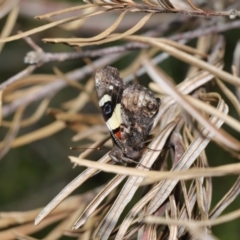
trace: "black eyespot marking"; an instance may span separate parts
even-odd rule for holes
[[[110,103],[105,103],[104,106],[104,112],[107,116],[108,115],[112,112],[112,107]]]
[[[103,115],[105,120],[106,121],[111,118],[112,114],[113,114],[114,108],[111,102],[109,101],[105,103],[104,104],[101,108],[102,108]]]

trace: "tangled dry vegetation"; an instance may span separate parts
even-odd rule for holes
[[[87,0],[79,5],[35,17],[48,22],[39,27],[9,36],[18,19],[19,1],[1,1],[1,15],[7,17],[1,33],[0,46],[2,50],[6,42],[23,39],[34,49],[25,56],[25,62],[29,64],[25,69],[0,84],[2,103],[1,111],[2,125],[7,131],[1,143],[1,159],[13,148],[22,146],[38,140],[47,138],[65,128],[70,128],[75,131],[74,141],[88,140],[92,145],[77,157],[69,157],[73,164],[88,167],[71,182],[45,207],[27,212],[1,212],[0,227],[0,239],[33,239],[30,235],[54,223],[58,223],[42,238],[47,239],[60,239],[63,235],[75,239],[216,239],[211,230],[212,226],[225,223],[240,217],[240,209],[223,214],[224,210],[237,198],[240,188],[239,176],[222,198],[212,203],[213,192],[212,177],[220,178],[225,175],[238,175],[240,171],[240,163],[229,163],[227,158],[224,165],[216,167],[209,167],[209,162],[214,156],[214,152],[210,156],[205,152],[210,142],[215,142],[213,152],[222,149],[230,156],[240,160],[240,144],[239,140],[240,92],[240,44],[236,45],[232,59],[232,69],[228,72],[224,70],[224,55],[228,53],[223,32],[235,28],[240,28],[239,11],[239,2],[234,5],[233,1],[144,0],[140,1],[122,0]],[[93,77],[96,69],[115,64],[115,62],[128,57],[133,51],[137,52],[135,59],[119,72],[126,83],[135,81],[142,76],[151,80],[148,86],[162,101],[153,131],[153,139],[144,153],[139,165],[134,167],[118,166],[112,163],[107,153],[96,162],[91,161],[90,155],[97,147],[105,145],[110,146],[108,133],[99,113],[86,114],[81,111],[89,103],[97,105]],[[91,19],[98,15],[99,25],[94,27],[101,30],[92,37],[44,38],[43,42],[59,44],[63,43],[74,47],[75,51],[67,53],[48,53],[35,44],[29,35],[43,33],[47,29],[59,27],[69,32],[69,36],[74,36],[76,28],[86,30],[85,24],[91,23]],[[50,62],[66,61],[83,57],[86,66],[64,73],[55,67],[53,74],[34,74],[35,70]],[[94,189],[84,194],[68,196],[100,171],[115,173],[115,177],[105,185]],[[185,79],[172,79],[160,65],[168,58],[175,58],[188,65],[188,70]],[[70,101],[61,103],[62,109],[48,109],[49,104],[56,94],[67,85],[79,89],[79,95]],[[39,119],[44,117],[46,112],[55,117],[55,121],[39,129],[33,129],[22,136],[18,131],[27,126],[35,126]],[[38,102],[38,106],[31,116],[25,117],[25,109],[34,102]],[[101,21],[104,26],[104,19],[108,19],[109,26],[102,29]],[[80,81],[87,78],[87,82],[83,85]],[[71,14],[66,19],[63,14]],[[223,129],[223,125],[231,127]],[[131,207],[126,207],[131,201]]]

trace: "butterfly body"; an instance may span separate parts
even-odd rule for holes
[[[159,109],[160,103],[160,99],[155,97],[153,93],[148,89],[138,84],[130,85],[124,84],[116,68],[106,67],[105,69],[101,69],[96,72],[95,79],[96,89],[102,114],[113,139],[113,148],[109,154],[112,159],[117,162],[135,162],[139,160],[154,122],[154,119]]]

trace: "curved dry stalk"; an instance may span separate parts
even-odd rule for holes
[[[15,6],[14,6],[12,10],[8,16],[6,23],[3,28],[0,35],[0,39],[3,38],[8,37],[10,34],[16,22],[18,16],[19,10],[19,6],[17,5]],[[3,43],[1,44],[0,45],[0,53],[4,46],[4,43]]]
[[[231,188],[225,195],[216,205],[212,210],[209,215],[210,219],[214,219],[218,217],[231,203],[235,200],[238,195],[239,197],[240,191],[240,178],[239,176]]]
[[[196,137],[189,147],[189,148],[184,154],[181,158],[172,169],[172,171],[177,171],[187,169],[193,164],[195,160],[198,156],[206,147],[210,141],[213,136],[213,134],[206,129],[202,129],[202,134]],[[158,184],[158,188],[159,190],[155,197],[153,198],[148,206],[147,212],[147,216],[155,212],[158,208],[165,200],[166,198],[177,184],[179,180],[168,180],[163,183]],[[223,121],[214,116],[212,116],[210,120],[217,128],[220,128],[223,123]],[[222,103],[223,104],[219,105],[219,110],[225,112],[223,113],[228,113],[228,108],[226,104]]]
[[[180,94],[170,82],[161,81],[158,74],[156,68],[148,61],[146,60],[143,62],[149,74],[154,80],[159,82],[162,86],[164,86],[165,91],[178,102],[181,106],[183,108],[190,114],[194,117],[204,126],[213,133],[215,134],[219,141],[225,144],[230,148],[234,150],[239,151],[240,149],[240,142],[229,134],[221,129],[218,129],[212,125],[209,121],[194,108],[191,103],[186,100],[183,95]]]
[[[157,47],[175,57],[191,65],[194,65],[211,73],[223,80],[227,81],[227,82],[237,86],[240,84],[240,80],[239,78],[234,76],[227,72],[223,71],[216,67],[208,63],[186,53],[163,43],[161,41],[157,41],[154,39],[146,37],[134,36],[128,36],[128,38],[132,40],[150,44]]]
[[[133,34],[142,28],[146,23],[153,15],[153,13],[149,13],[141,19],[138,23],[128,30],[123,33],[119,34],[112,34],[110,35],[106,38],[102,40],[101,39],[96,41],[92,42],[82,43],[81,41],[67,42],[68,45],[73,46],[78,46],[82,47],[92,45],[98,45],[111,42],[118,40],[123,39],[128,36]],[[52,42],[52,40],[48,39],[43,39],[43,41],[48,42]],[[61,42],[65,42],[64,40]]]
[[[192,105],[198,109],[203,111],[204,112],[214,115],[222,119],[227,124],[235,130],[240,132],[240,123],[232,117],[222,113],[215,108],[210,105],[203,102],[193,97],[188,95],[188,97],[186,94],[186,97],[187,101],[191,102]],[[221,100],[221,96],[219,94],[215,93],[209,94],[209,92],[206,96],[215,98],[219,100],[219,101]],[[202,96],[204,98],[205,93]],[[200,97],[201,98],[201,94]]]
[[[35,65],[31,66],[29,66],[24,70],[23,70],[17,74],[5,81],[1,84],[0,85],[0,89],[2,90],[8,87],[20,79],[29,75],[38,67]]]
[[[237,112],[240,118],[240,108],[239,101],[235,95],[227,88],[221,80],[217,79],[216,78],[216,82],[219,87],[222,91],[228,98],[234,107],[234,108]]]
[[[16,239],[15,233],[21,233],[27,235],[37,232],[42,229],[49,225],[59,221],[65,218],[74,212],[79,205],[87,202],[89,197],[94,194],[92,191],[87,193],[83,196],[74,196],[70,197],[63,202],[61,204],[58,209],[55,210],[48,218],[43,221],[41,225],[33,227],[33,222],[34,218],[40,209],[32,210],[34,211],[18,212],[1,212],[0,227],[1,228],[0,237],[2,239]],[[8,230],[4,228],[10,227]],[[22,225],[15,226],[19,224]]]
[[[58,215],[51,216],[40,225],[33,228],[32,225],[33,225],[31,221],[31,223],[15,226],[12,230],[11,228],[0,232],[0,238],[6,240],[12,240],[16,239],[16,236],[12,233],[17,232],[22,233],[26,235],[30,235],[41,230],[50,225],[54,223],[58,222],[63,219],[69,215],[69,212],[63,212],[60,214],[56,214]]]
[[[11,145],[15,138],[18,132],[20,127],[20,123],[25,110],[25,106],[22,106],[17,110],[15,114],[12,122],[8,132],[5,137],[0,146],[0,159],[2,159],[4,155],[8,152],[11,147]]]
[[[15,40],[66,23],[72,24],[80,19],[84,21],[95,15],[104,14],[109,11],[116,12],[116,18],[109,28],[90,38],[54,38],[45,40],[58,43],[63,42],[69,45],[90,46],[108,43],[117,44],[116,40],[126,41],[125,45],[85,50],[81,52],[54,54],[45,52],[28,39],[34,51],[27,55],[26,62],[35,64],[11,78],[0,86],[3,91],[3,117],[20,110],[22,106],[43,98],[33,116],[18,122],[20,127],[35,123],[46,110],[49,100],[56,92],[68,85],[78,89],[82,92],[76,97],[64,103],[58,108],[48,110],[48,113],[55,117],[56,121],[45,127],[18,137],[12,135],[12,143],[6,147],[15,147],[25,145],[35,140],[48,137],[66,127],[78,132],[73,139],[78,140],[85,138],[91,141],[91,147],[99,146],[106,140],[104,128],[99,125],[99,115],[76,113],[90,102],[95,101],[92,91],[94,87],[93,81],[89,78],[85,87],[72,81],[80,80],[97,70],[121,58],[126,51],[140,49],[138,55],[122,72],[127,82],[146,72],[155,83],[150,83],[150,88],[161,97],[162,104],[154,126],[155,139],[149,147],[157,150],[146,150],[139,166],[135,169],[104,164],[111,161],[106,154],[97,163],[86,159],[93,149],[85,150],[78,158],[70,157],[71,161],[88,168],[64,188],[43,210],[36,219],[36,225],[49,214],[46,224],[34,228],[30,226],[33,216],[23,217],[23,226],[14,228],[22,214],[12,218],[1,215],[0,227],[10,228],[0,234],[3,239],[10,239],[10,232],[21,230],[20,238],[37,231],[52,223],[64,219],[45,239],[54,239],[66,235],[89,239],[95,235],[102,239],[108,239],[111,234],[117,239],[128,239],[133,238],[144,239],[184,239],[186,234],[199,239],[215,239],[212,235],[207,233],[209,225],[217,224],[239,217],[239,211],[217,218],[239,195],[239,178],[215,207],[210,211],[213,191],[210,177],[240,174],[240,164],[230,164],[213,168],[209,167],[205,150],[209,142],[213,140],[221,147],[239,159],[239,142],[232,140],[230,135],[224,135],[220,128],[224,121],[238,133],[240,128],[239,122],[227,113],[228,107],[219,93],[209,92],[207,86],[216,82],[231,103],[238,114],[240,112],[237,97],[223,84],[223,80],[238,88],[240,83],[236,67],[233,75],[222,70],[225,45],[223,37],[218,36],[199,39],[196,49],[171,41],[183,39],[180,43],[186,43],[186,40],[238,27],[240,21],[228,22],[217,25],[213,22],[195,21],[187,26],[190,18],[174,19],[160,27],[152,25],[148,35],[135,35],[154,15],[162,12],[206,16],[222,16],[235,17],[240,13],[234,10],[221,12],[201,10],[190,0],[180,2],[165,0],[154,1],[146,0],[137,3],[130,0],[90,0],[87,4],[39,16],[39,20],[81,9],[81,15],[59,20],[11,37],[0,40],[2,42]],[[50,215],[51,211],[73,191],[100,170],[119,174],[97,193],[92,191],[88,207],[85,206],[86,202],[57,209]],[[60,70],[54,70],[57,76],[35,76],[30,74],[44,63],[96,56],[107,55],[94,62],[86,61],[88,65],[64,75]],[[166,69],[158,69],[153,66],[170,55],[194,67],[187,72],[188,77],[175,87],[174,80],[165,74]],[[136,12],[147,12],[135,25],[119,33],[113,33],[125,21],[129,11],[135,18]],[[168,36],[169,40],[158,37],[175,30],[171,25],[176,20],[186,32],[177,26],[178,34]],[[131,210],[125,214],[123,221],[119,218],[126,206],[131,200],[134,205]],[[138,189],[144,185],[143,195],[136,200],[133,197]],[[127,181],[122,189],[113,196],[114,191],[126,177]],[[75,29],[69,25],[62,27],[73,36],[80,32],[69,32]],[[72,224],[74,229],[81,227],[78,231],[64,231],[60,228],[68,229]],[[152,225],[148,225],[149,217],[164,217],[155,219]],[[7,127],[12,126],[10,122],[3,121],[3,126]],[[154,162],[153,171],[142,166],[151,167]],[[159,227],[158,223],[169,225]],[[153,59],[161,51],[165,52]],[[150,65],[150,58],[154,63]],[[184,197],[179,199],[180,193]],[[117,221],[121,224],[116,227]],[[217,103],[218,107],[212,107]]]
[[[94,162],[90,160],[81,159],[74,157],[70,157],[71,161],[77,165],[86,167],[91,168],[96,168],[101,171],[113,173],[118,174],[124,174],[130,176],[134,176],[146,178],[144,179],[141,185],[147,185],[159,181],[169,179],[188,180],[202,177],[221,176],[229,175],[233,174],[238,175],[240,172],[240,164],[238,163],[232,164],[228,164],[223,166],[200,169],[191,169],[180,172],[162,171],[161,172],[157,171],[145,172],[141,170],[138,170],[134,168],[129,168],[118,166],[114,166],[107,164]]]
[[[43,19],[52,17],[58,15],[65,13],[71,12],[87,8],[96,7],[91,4],[83,4],[85,5],[76,6],[65,9],[60,10],[52,12],[42,15],[37,16],[34,18],[39,19]]]
[[[139,12],[146,12],[151,14],[162,13],[179,13],[191,16],[203,16],[207,17],[212,16],[210,17],[217,16],[227,16],[233,19],[240,15],[237,10],[232,10],[224,12],[220,12],[208,11],[200,10],[191,3],[190,5],[193,10],[175,9],[169,1],[164,1],[164,3],[161,7],[144,4],[138,4],[132,1],[108,2],[100,1],[100,3],[96,1],[92,1],[85,6],[79,6],[79,9],[90,8],[98,6],[102,6],[109,10],[121,10],[134,12],[138,11]],[[66,23],[72,22],[76,20],[83,19],[103,13],[107,10],[102,11],[96,11],[92,13],[72,17],[60,20],[50,23],[44,25],[36,28],[32,30],[9,37],[2,39],[0,39],[0,43],[5,42],[16,40],[45,30]],[[52,13],[39,17],[44,18],[52,15],[50,14]],[[74,10],[73,8],[71,9],[65,9],[66,12]],[[53,15],[61,13],[61,12],[53,13]],[[74,8],[77,9],[77,7]]]
[[[145,222],[149,224],[160,224],[173,225],[184,226],[190,229],[200,228],[206,226],[212,226],[217,225],[231,221],[240,217],[240,211],[239,209],[224,215],[215,219],[211,219],[199,221],[193,221],[195,220],[190,221],[178,220],[168,219],[159,217],[149,216],[144,219],[144,223]]]
[[[118,197],[114,203],[111,208],[102,221],[96,234],[96,237],[102,239],[108,239],[120,216],[122,212],[126,206],[132,198],[139,186],[144,179],[141,177],[133,176],[129,177],[122,190],[119,194]],[[166,142],[174,127],[176,123],[171,123],[173,124],[169,124],[149,146],[150,149],[162,149]],[[141,164],[137,168],[147,172],[147,168],[151,167],[158,156],[160,152],[152,151],[148,151],[143,157],[140,162]],[[145,168],[142,167],[145,166]]]
[[[3,118],[9,115],[15,111],[19,106],[41,99],[58,91],[67,85],[65,81],[60,81],[63,79],[56,79],[56,81],[52,83],[46,84],[46,86],[40,89],[38,93],[35,93],[31,95],[25,96],[13,102],[8,105],[3,106],[2,111]],[[114,54],[112,55],[103,57],[93,62],[92,65],[87,65],[79,69],[74,70],[66,74],[66,77],[74,81],[76,81],[80,79],[82,79],[89,74],[91,74],[94,70],[102,67],[106,65],[110,64],[115,61],[123,55],[120,54]],[[37,66],[35,65],[29,67],[34,68]]]
[[[11,11],[14,7],[15,6],[18,4],[19,0],[7,0],[9,1],[5,1],[1,4],[0,13],[0,19],[1,19]]]
[[[50,98],[45,98],[39,105],[35,112],[31,116],[26,119],[26,118],[21,121],[20,126],[21,127],[26,127],[35,123],[42,117],[46,110],[49,104],[50,100]],[[2,124],[3,127],[8,127],[8,129],[11,125],[11,122],[3,121]],[[0,144],[1,146],[1,142]]]
[[[17,138],[12,142],[11,147],[13,148],[25,145],[38,140],[43,139],[54,134],[58,132],[66,127],[66,124],[63,122],[57,121],[55,122],[50,124],[46,126],[31,132]],[[1,141],[0,146],[3,144]]]
[[[108,195],[127,177],[124,175],[118,175],[108,183],[91,202],[84,210],[81,215],[75,222],[72,227],[73,229],[77,229],[81,227],[92,214],[95,210]]]
[[[68,196],[77,188],[89,178],[99,172],[98,171],[97,169],[87,169],[83,172],[71,182],[54,198],[40,213],[35,220],[35,225],[39,224],[51,211],[55,208]],[[99,162],[106,163],[110,161],[109,157],[105,155],[104,157],[99,160]]]
[[[228,11],[216,12],[218,11],[206,11],[198,8],[190,1],[188,1],[189,5],[192,9],[176,9],[170,1],[166,0],[159,0],[158,3],[159,5],[155,4],[151,4],[151,2],[148,6],[148,1],[145,1],[144,4],[137,3],[133,1],[115,1],[95,0],[93,1],[86,1],[87,3],[91,3],[97,6],[104,6],[105,8],[112,9],[110,10],[115,9],[117,4],[121,4],[119,9],[123,8],[133,12],[143,12],[164,13],[177,13],[184,14],[192,16],[203,16],[207,17],[212,16],[210,17],[217,16],[227,16],[233,19],[239,16],[239,12],[235,9]]]
[[[109,36],[119,25],[123,19],[124,15],[128,12],[127,11],[123,11],[125,12],[122,12],[113,24],[108,28],[102,32],[100,34],[90,38],[70,38],[48,39],[43,39],[44,42],[62,43],[68,43],[75,42],[73,43],[80,42],[93,42],[100,41],[100,40],[105,38]]]
[[[80,15],[60,20],[50,23],[44,25],[33,29],[28,31],[17,34],[16,35],[1,39],[0,38],[0,43],[8,42],[20,39],[48,29],[58,26],[62,24],[70,22],[84,18],[87,16],[89,16],[87,17],[93,16],[104,13],[106,11],[99,11],[97,12],[96,12],[84,15]]]

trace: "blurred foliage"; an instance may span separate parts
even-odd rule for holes
[[[68,156],[73,155],[77,156],[79,153],[68,149],[71,147],[90,144],[88,141],[72,142],[72,139],[76,132],[72,127],[67,127],[48,137],[28,144],[20,147],[13,148],[1,159],[0,166],[0,207],[1,211],[24,211],[45,206],[65,186],[81,172],[84,168],[78,166],[73,169],[73,164],[69,161]],[[34,20],[33,16],[47,13],[57,9],[62,9],[79,4],[80,1],[36,1],[25,0],[20,2],[19,16],[13,29],[11,35],[15,34],[19,31],[26,31],[42,25],[46,20]],[[80,48],[72,47],[65,44],[57,44],[43,43],[42,38],[66,38],[74,36],[95,36],[97,28],[102,31],[101,22],[97,22],[81,29],[76,29],[71,32],[65,30],[59,27],[55,27],[31,36],[35,43],[39,45],[45,52],[58,53],[80,51]],[[5,81],[28,66],[24,62],[24,58],[27,53],[32,50],[28,44],[22,39],[6,43],[1,52],[0,57],[0,83]],[[52,62],[45,64],[34,71],[34,74],[54,74],[53,67],[57,67],[61,72],[66,73],[72,70],[85,66],[87,61],[86,59],[77,59],[61,62]],[[188,65],[175,58],[171,57],[159,65],[178,83],[184,79],[187,73],[187,69]],[[239,38],[239,28],[224,32],[224,37],[226,42],[226,46],[224,60],[226,71],[231,71],[234,50]],[[211,143],[207,150],[210,166],[218,166],[238,161],[221,148],[216,151],[216,143]],[[61,109],[64,102],[74,99],[79,95],[79,90],[69,86],[64,88],[51,98],[48,108],[55,109]],[[226,224],[215,226],[212,228],[214,234],[221,239],[239,239],[239,232],[238,228],[240,220],[235,220]],[[228,176],[220,178],[213,178],[213,205],[224,195],[236,179],[236,176]],[[100,173],[90,179],[80,188],[73,193],[82,193],[106,183],[112,176],[112,174],[104,173]],[[21,129],[18,135],[23,135],[52,123],[55,118],[46,112],[35,124]],[[123,69],[132,63],[140,50],[135,50],[132,54],[117,61],[113,65],[119,69]],[[23,117],[30,116],[36,109],[40,102],[35,102],[27,107]],[[91,103],[80,110],[83,112],[92,112],[98,115],[99,109]],[[227,210],[227,212],[240,208],[239,197],[234,202]],[[99,159],[106,151],[100,152],[96,151],[92,156],[93,159]],[[231,128],[225,127],[235,138],[240,139],[239,133],[234,132]],[[161,18],[159,25],[167,21],[171,21],[164,15],[159,15],[156,17]],[[2,29],[7,19],[7,15],[0,20],[0,29]],[[3,139],[6,133],[6,128],[1,127],[0,137]],[[147,85],[145,81],[149,77],[143,76],[138,80],[145,85]],[[108,46],[119,45],[121,41],[105,44]],[[80,83],[85,84],[89,78],[89,76],[83,79]],[[97,49],[97,46],[89,46],[83,49]],[[38,234],[33,236],[39,238],[44,237],[44,234]],[[14,115],[10,115],[4,119],[10,121]],[[233,109],[229,109],[233,116],[237,116]],[[196,42],[194,39],[189,45],[196,46]],[[152,28],[152,26],[146,27],[145,31]],[[167,35],[172,35],[170,30]],[[112,21],[111,17],[106,21]],[[73,239],[71,238],[60,238],[63,239]],[[91,29],[95,24],[95,28]]]

